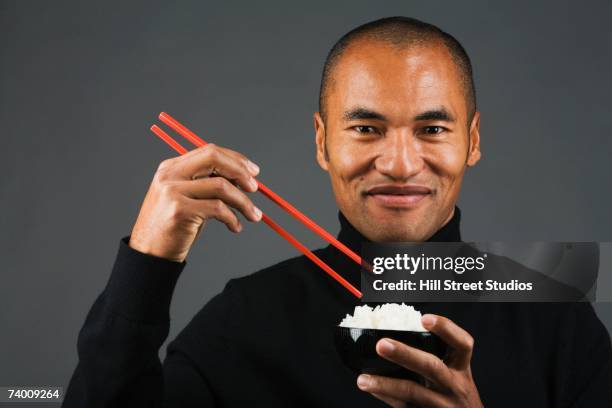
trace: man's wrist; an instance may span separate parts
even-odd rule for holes
[[[168,261],[179,263],[184,262],[186,258],[180,258],[174,255],[168,253],[162,248],[160,248],[149,242],[144,241],[132,236],[124,237],[128,240],[126,242],[129,248],[142,254],[150,256]]]

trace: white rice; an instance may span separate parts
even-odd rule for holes
[[[428,331],[421,325],[421,313],[412,306],[403,304],[387,303],[388,304],[378,305],[374,308],[366,305],[362,306],[356,306],[354,312],[353,316],[347,314],[340,324],[341,327],[392,330],[415,331],[423,332]]]

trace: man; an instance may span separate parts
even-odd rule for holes
[[[243,227],[233,208],[255,223],[262,217],[247,195],[255,191],[258,167],[238,152],[210,145],[160,163],[131,234],[122,240],[109,283],[92,308],[78,339],[79,362],[65,398],[65,406],[109,407],[124,406],[238,406],[248,404],[267,406],[420,406],[435,407],[596,406],[604,403],[612,371],[612,355],[609,336],[589,304],[519,304],[423,303],[415,306],[424,311],[423,326],[440,336],[452,351],[445,360],[386,338],[377,343],[378,354],[428,378],[433,385],[429,388],[410,381],[367,375],[356,376],[341,363],[333,345],[332,328],[360,302],[302,256],[290,259],[245,277],[231,280],[223,292],[212,299],[168,347],[163,365],[157,354],[168,333],[170,299],[189,250],[209,219],[215,218],[237,233]],[[465,170],[480,159],[479,115],[477,111],[470,59],[455,38],[431,25],[410,18],[394,17],[368,23],[343,36],[328,54],[321,86],[319,112],[314,115],[318,164],[329,173],[340,214],[341,231],[338,239],[358,252],[362,241],[460,241],[460,212],[456,205]],[[314,252],[354,285],[359,285],[359,269],[330,246]]]

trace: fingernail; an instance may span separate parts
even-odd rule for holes
[[[255,179],[253,178],[251,178],[249,182],[249,184],[251,188],[251,189],[256,190],[258,187],[258,185]]]
[[[247,163],[247,165],[249,169],[254,175],[258,174],[260,170],[258,166],[249,160]]]
[[[369,386],[371,377],[369,375],[361,374],[357,379],[357,385],[361,388],[366,388]]]
[[[436,319],[434,316],[430,315],[423,315],[421,321],[424,327],[432,327],[435,325]]]
[[[260,220],[262,216],[262,212],[259,208],[255,207],[254,208],[254,212],[257,220]]]
[[[395,347],[395,345],[391,342],[385,339],[383,339],[379,341],[379,345],[380,349],[383,353],[390,353],[394,351]]]

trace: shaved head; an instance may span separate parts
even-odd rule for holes
[[[335,69],[346,49],[360,41],[378,41],[386,45],[390,45],[401,50],[414,47],[424,47],[442,45],[447,49],[458,71],[465,94],[468,116],[467,114],[468,126],[476,110],[476,98],[471,63],[468,55],[463,47],[454,37],[435,26],[412,18],[404,17],[390,17],[373,21],[360,26],[347,33],[334,44],[325,61],[321,83],[319,98],[319,111],[323,119],[326,119],[326,99],[329,89],[333,86],[334,80],[333,74]]]

